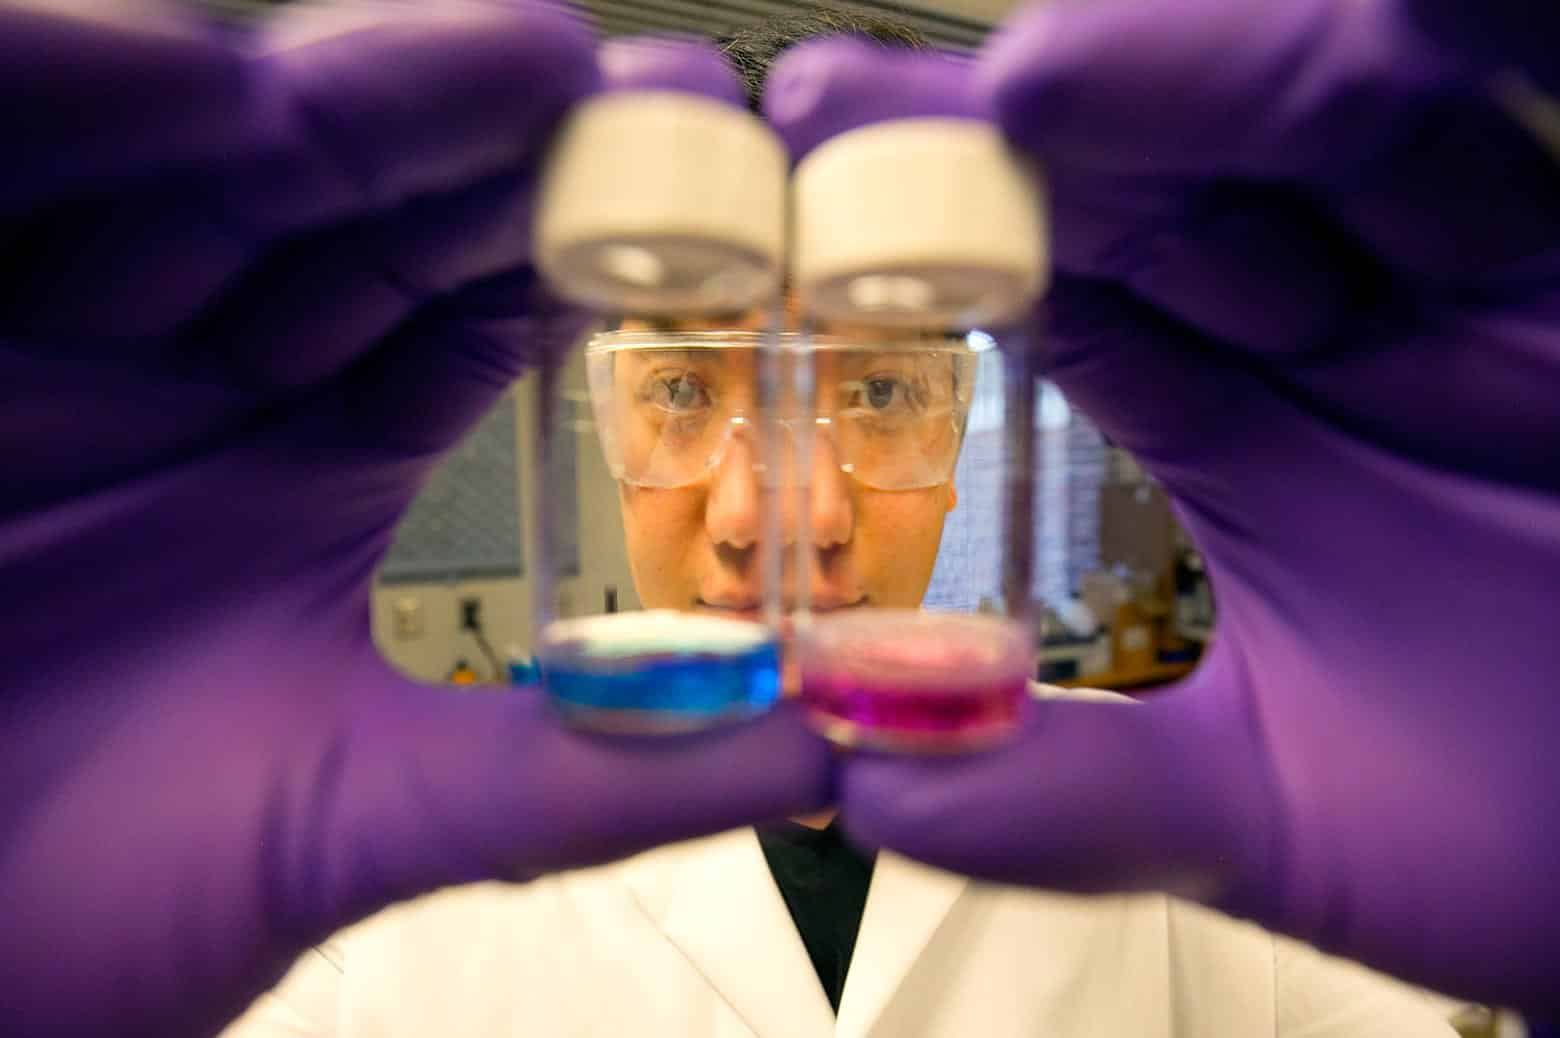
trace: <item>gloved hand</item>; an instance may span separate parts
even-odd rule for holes
[[[827,752],[787,711],[721,735],[654,742],[609,741],[562,730],[537,694],[457,693],[420,686],[390,669],[369,642],[369,581],[399,515],[431,468],[535,356],[577,331],[577,316],[547,301],[527,263],[531,182],[552,127],[599,80],[592,38],[566,14],[535,4],[437,4],[295,10],[251,33],[147,9],[0,9],[0,138],[9,143],[0,189],[0,618],[7,650],[0,706],[0,1030],[9,1035],[169,1035],[210,1032],[239,1011],[308,944],[391,901],[442,885],[605,861],[661,842],[819,806],[827,797]],[[733,79],[704,87],[740,99]]]
[[[1487,5],[1471,5],[1455,0],[1415,0],[1404,5],[1404,14],[1442,48],[1440,58],[1459,64],[1465,73],[1490,75],[1507,82],[1514,73],[1551,92],[1560,90],[1560,61],[1556,60],[1555,35],[1560,29],[1560,11],[1544,0],[1503,0]]]
[[[1136,707],[1057,702],[1035,704],[1018,739],[988,755],[926,760],[855,754],[840,776],[842,815],[855,837],[986,878],[1083,892],[1158,888],[1192,897],[1432,986],[1546,1013],[1560,1009],[1560,895],[1556,895],[1560,644],[1554,629],[1560,537],[1560,166],[1484,92],[1485,74],[1410,28],[1396,4],[1348,0],[1109,0],[1038,8],[1006,28],[983,52],[973,75],[936,59],[832,42],[797,49],[773,71],[765,111],[799,153],[833,133],[885,118],[964,110],[996,119],[1015,147],[1039,160],[1050,182],[1057,277],[1047,304],[1050,376],[1164,484],[1210,563],[1221,612],[1214,646],[1192,678]]]

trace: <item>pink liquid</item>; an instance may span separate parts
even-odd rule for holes
[[[816,725],[832,738],[851,745],[869,745],[887,748],[956,748],[998,736],[1015,724],[1026,689],[1023,680],[988,687],[906,692],[883,685],[819,676],[804,681],[803,695]]]
[[[1031,656],[1026,635],[1005,621],[971,617],[899,615],[862,615],[833,627],[828,620],[804,637],[801,649],[801,696],[813,722],[828,738],[845,745],[916,751],[959,750],[990,742],[1014,728],[1027,694]]]

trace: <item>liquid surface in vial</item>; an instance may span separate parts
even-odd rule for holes
[[[540,657],[543,681],[549,693],[568,719],[585,726],[618,731],[658,732],[688,730],[764,712],[779,696],[779,651],[773,635],[759,623],[715,617],[702,617],[660,610],[597,616],[554,623],[545,631]]]
[[[828,737],[843,744],[895,749],[936,751],[968,748],[994,740],[1013,728],[1028,692],[1029,660],[1026,635],[1018,625],[995,618],[879,611],[819,622],[800,639],[802,698],[815,725]]]

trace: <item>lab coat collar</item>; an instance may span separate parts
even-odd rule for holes
[[[969,882],[963,877],[925,866],[884,850],[877,858],[861,925],[841,999],[836,1035],[863,1038],[869,1035],[898,992],[904,980],[932,939]]]
[[[821,1035],[866,1036],[894,998],[904,980],[967,885],[966,879],[884,852],[878,854],[837,1022],[752,829],[744,829],[640,858],[625,866],[625,880],[644,912],[760,1038],[817,1038]]]
[[[643,910],[759,1038],[817,1038],[834,1032],[834,1015],[782,897],[771,876],[755,833],[743,828],[689,845],[686,852],[652,855],[628,864],[624,878]]]

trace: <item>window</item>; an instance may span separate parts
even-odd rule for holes
[[[517,464],[519,453],[515,394],[509,393],[437,467],[399,524],[378,578],[385,583],[442,582],[523,576],[523,558]],[[560,523],[560,574],[569,575],[579,572],[577,500],[573,493],[560,497],[558,506],[567,509]],[[559,471],[547,474],[545,486],[571,488],[576,486],[576,446],[571,439],[558,451]]]
[[[1070,406],[1059,389],[1049,383],[1040,384],[1036,410],[1039,427],[1035,529],[1037,559],[1031,592],[1043,602],[1054,603],[1077,595],[1081,575],[1099,564],[1098,490],[1106,475],[1108,451],[1101,433],[1085,417]],[[1002,439],[1003,396],[1001,355],[992,349],[980,354],[974,395],[964,443],[955,474],[958,502],[945,524],[940,553],[925,602],[928,608],[973,612],[984,604],[1001,605],[1002,514],[1001,498],[1006,460]]]

